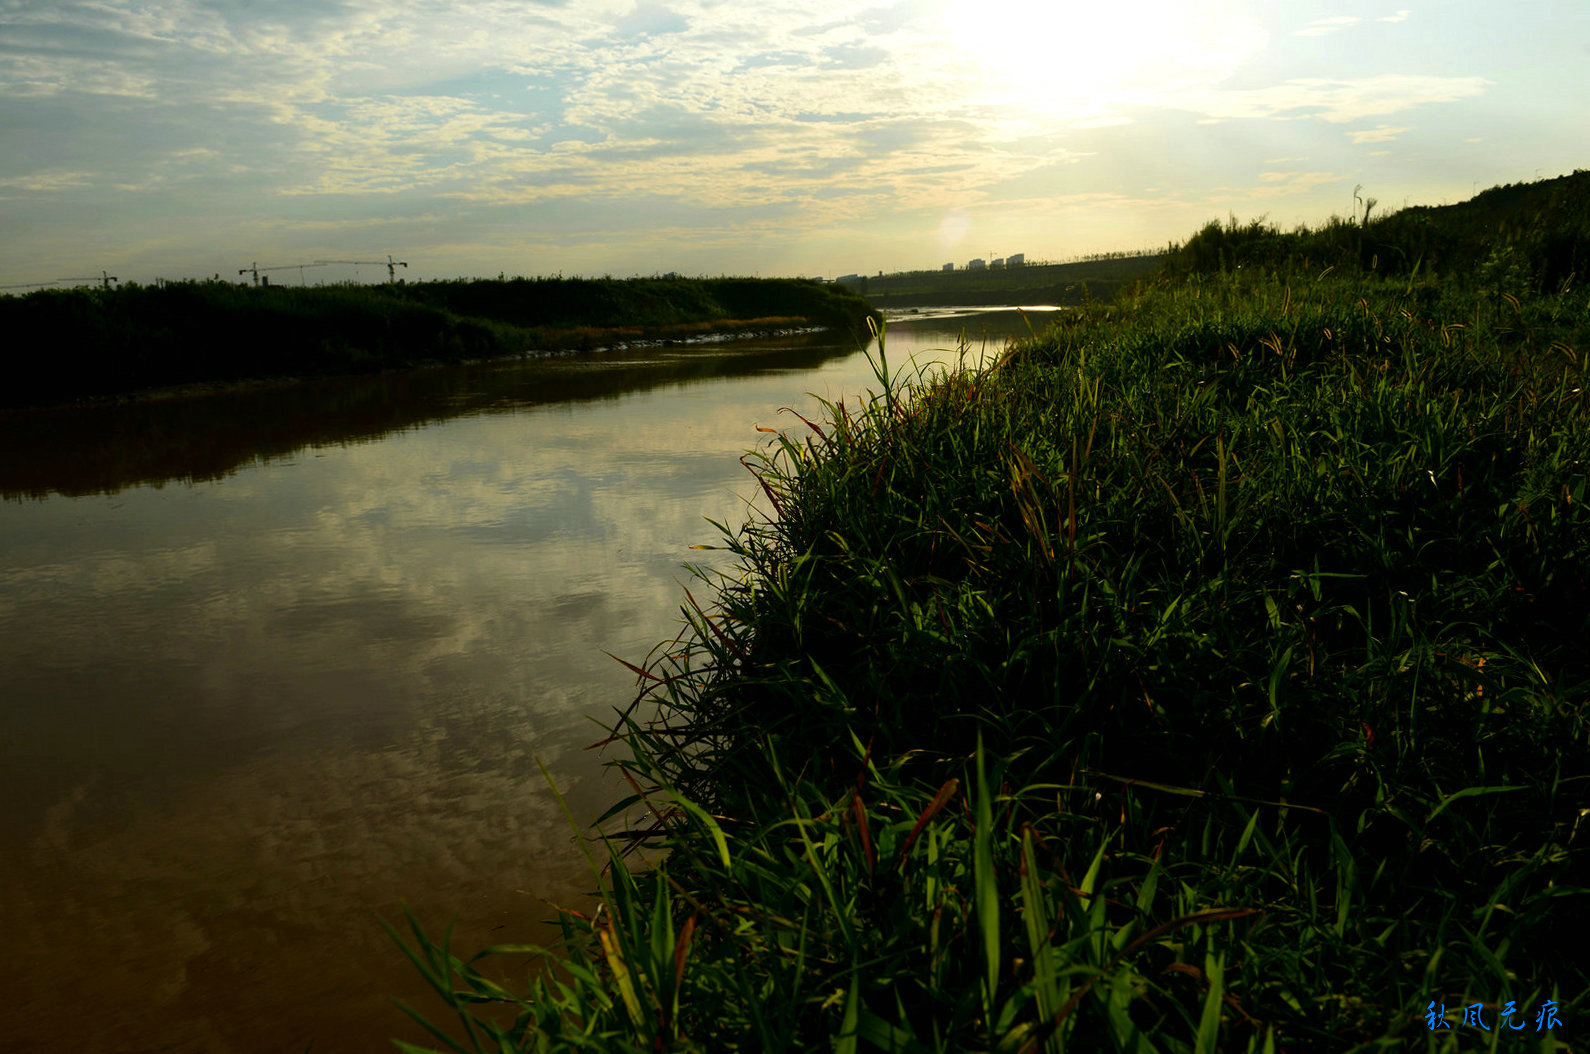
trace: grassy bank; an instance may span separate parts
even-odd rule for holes
[[[1527,293],[1556,294],[1590,279],[1590,170],[1578,170],[1569,175],[1527,183],[1493,187],[1460,203],[1379,211],[1373,196],[1355,196],[1356,214],[1285,231],[1261,218],[1244,223],[1232,217],[1224,224],[1214,221],[1167,255],[1167,272],[1180,276],[1234,271],[1238,269],[1293,270],[1302,273],[1366,274],[1448,282],[1523,295]]]
[[[171,386],[274,378],[343,375],[424,364],[500,357],[540,350],[584,350],[613,344],[812,327],[860,328],[869,310],[862,299],[842,288],[784,279],[522,279],[442,282],[362,287],[249,287],[220,282],[186,282],[153,287],[40,291],[23,297],[0,297],[0,332],[31,335],[31,341],[14,339],[0,408],[49,404]]]
[[[1590,932],[1590,864],[1583,828],[1590,795],[1590,511],[1590,297],[1375,278],[1270,278],[1196,274],[1121,304],[1076,310],[990,368],[932,380],[880,378],[880,395],[796,430],[752,463],[779,516],[726,536],[744,566],[646,666],[644,695],[621,726],[624,769],[654,826],[613,842],[600,911],[568,915],[557,965],[510,994],[414,932],[415,958],[466,1020],[444,1032],[456,1049],[1194,1051],[1454,1050],[1527,1041],[1543,1050],[1583,1026],[1590,962],[1571,934]],[[1490,1033],[1463,1024],[1463,1008],[1478,1004]],[[1433,1002],[1453,1028],[1432,1031],[1425,1015]],[[1536,1031],[1546,1010],[1563,1026]]]

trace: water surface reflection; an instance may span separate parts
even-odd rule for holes
[[[576,904],[592,881],[535,763],[545,762],[582,816],[596,815],[617,793],[586,746],[632,691],[633,677],[603,652],[637,660],[674,629],[691,544],[715,540],[706,519],[744,521],[754,489],[737,458],[788,405],[813,413],[808,391],[834,399],[876,383],[855,349],[794,340],[476,367],[88,410],[12,415],[0,431],[0,705],[0,921],[11,949],[0,968],[0,1050],[143,1051],[388,1050],[387,1036],[426,1041],[387,1001],[393,994],[429,1008],[422,985],[374,922],[406,900],[433,927],[459,914],[458,947],[537,938],[548,900]],[[949,349],[965,320],[920,321],[891,329],[891,361],[917,348]],[[1014,316],[992,316],[1005,331],[1024,331]]]

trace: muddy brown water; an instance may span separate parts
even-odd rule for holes
[[[606,653],[637,661],[677,631],[687,563],[728,568],[690,545],[718,540],[707,518],[735,524],[762,513],[739,455],[794,419],[779,407],[820,413],[811,395],[852,398],[877,383],[856,345],[804,337],[499,363],[89,408],[0,415],[0,912],[0,1051],[388,1051],[391,1036],[425,1045],[429,1038],[390,1004],[396,996],[431,1014],[442,1008],[378,925],[406,905],[437,931],[456,917],[455,948],[466,953],[493,942],[546,942],[552,903],[582,906],[594,881],[537,763],[545,765],[583,823],[621,795],[591,744],[633,694],[634,677]],[[1026,329],[1014,312],[927,313],[891,325],[889,357],[952,360],[958,332],[996,344]]]

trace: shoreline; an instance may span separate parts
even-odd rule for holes
[[[291,374],[222,380],[191,381],[89,396],[73,400],[0,407],[0,418],[35,413],[198,398],[231,393],[278,390],[321,381],[420,371],[446,367],[558,358],[572,355],[730,344],[738,341],[803,335],[834,330],[837,326],[811,324],[811,320],[790,317],[746,320],[729,319],[718,323],[691,323],[666,327],[607,327],[588,331],[609,336],[622,333],[625,339],[589,346],[569,345],[547,348],[529,348],[515,353],[463,359],[423,361],[364,371],[311,374]]]

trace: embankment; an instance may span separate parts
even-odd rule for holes
[[[811,327],[863,330],[869,306],[846,288],[785,279],[517,279],[358,287],[247,287],[221,282],[184,282],[155,287],[45,291],[0,299],[0,330],[12,336],[9,375],[0,408],[55,404],[175,386],[337,375],[556,350],[587,350],[619,343],[690,340],[717,334],[745,334]]]

